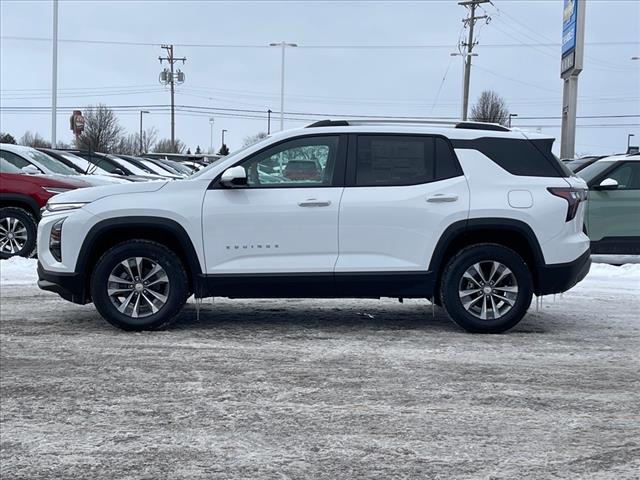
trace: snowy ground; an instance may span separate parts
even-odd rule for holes
[[[188,305],[171,331],[127,335],[108,326],[91,307],[70,304],[35,287],[35,262],[17,259],[0,262],[0,366],[1,478],[182,478],[457,478],[594,478],[613,479],[638,478],[640,463],[640,264],[616,266],[595,264],[586,280],[562,296],[546,297],[507,335],[481,336],[462,333],[439,308],[433,312],[425,301],[361,300],[221,300],[205,305],[198,321],[193,303]]]

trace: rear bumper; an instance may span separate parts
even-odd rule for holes
[[[536,295],[545,295],[559,293],[569,290],[586,277],[590,269],[591,261],[590,256],[591,252],[588,250],[575,260],[567,263],[547,265],[543,266],[538,269]]]
[[[81,304],[88,303],[89,299],[87,298],[84,279],[84,275],[77,273],[58,273],[45,270],[40,262],[38,262],[38,285],[40,289],[53,292],[58,294],[64,299],[71,302]]]

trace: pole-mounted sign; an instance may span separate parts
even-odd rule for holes
[[[575,139],[577,104],[577,98],[578,76],[583,68],[584,42],[585,8],[586,0],[564,0],[562,45],[561,52],[561,77],[564,81],[563,92],[561,139],[561,158],[573,158],[575,154]]]

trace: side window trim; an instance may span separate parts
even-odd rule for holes
[[[438,134],[416,133],[395,133],[373,132],[364,132],[360,133],[353,133],[349,134],[349,144],[346,171],[345,186],[350,187],[364,188],[381,187],[387,188],[392,187],[403,187],[417,185],[423,185],[463,175],[462,169],[451,140],[446,136]],[[425,137],[434,139],[433,145],[434,153],[434,178],[426,182],[419,182],[411,184],[393,185],[379,185],[375,186],[367,185],[357,185],[357,154],[358,136],[376,136],[380,137],[384,136],[393,137]],[[449,149],[451,157],[455,162],[456,170],[459,174],[454,177],[449,177],[440,179],[436,177],[438,161],[435,155],[436,150],[436,144],[435,140],[439,138],[445,141]]]
[[[249,190],[262,189],[276,190],[280,189],[311,188],[324,188],[341,187],[345,186],[345,172],[346,164],[348,135],[337,133],[326,133],[320,134],[301,135],[287,138],[275,143],[270,144],[246,157],[239,160],[227,168],[230,168],[242,165],[268,150],[288,142],[304,139],[323,137],[336,137],[338,140],[338,145],[333,173],[333,177],[330,185],[312,184],[295,184],[265,187],[240,187],[236,188]],[[229,189],[220,184],[219,180],[223,172],[220,172],[209,185],[209,189]]]

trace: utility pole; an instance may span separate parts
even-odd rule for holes
[[[53,33],[52,40],[53,38],[52,63],[52,120],[51,143],[51,148],[56,148],[57,142],[57,134],[56,130],[57,124],[57,66],[58,32],[58,0],[53,0]]]
[[[280,117],[280,131],[284,130],[284,94],[285,72],[285,47],[297,47],[298,45],[294,43],[287,43],[284,41],[277,43],[271,43],[268,45],[274,47],[278,46],[281,47],[281,94]]]
[[[221,132],[221,138],[222,136],[221,141],[222,142],[221,149],[223,145],[224,147],[224,136],[225,132],[229,131],[225,129],[222,129]]]
[[[272,113],[271,109],[269,109],[267,110],[268,118],[268,129],[267,133],[268,135],[270,134],[270,130],[271,114]]]
[[[167,50],[167,57],[157,57],[162,65],[162,61],[167,61],[169,65],[169,70],[165,69],[160,75],[160,82],[165,85],[170,84],[171,100],[171,142],[172,148],[175,152],[175,83],[184,83],[184,73],[180,70],[176,73],[174,73],[174,64],[180,61],[184,64],[186,61],[186,57],[176,58],[174,56],[174,45],[161,45],[161,48]]]
[[[474,44],[474,37],[473,39],[475,22],[480,19],[489,19],[488,15],[475,16],[476,7],[483,3],[487,3],[491,0],[467,0],[458,2],[457,4],[469,9],[469,16],[462,21],[469,27],[468,41],[461,44],[466,48],[463,93],[462,118],[463,122],[467,120],[468,112],[468,105],[470,80],[471,66],[471,61],[473,47],[477,44],[477,40]]]

